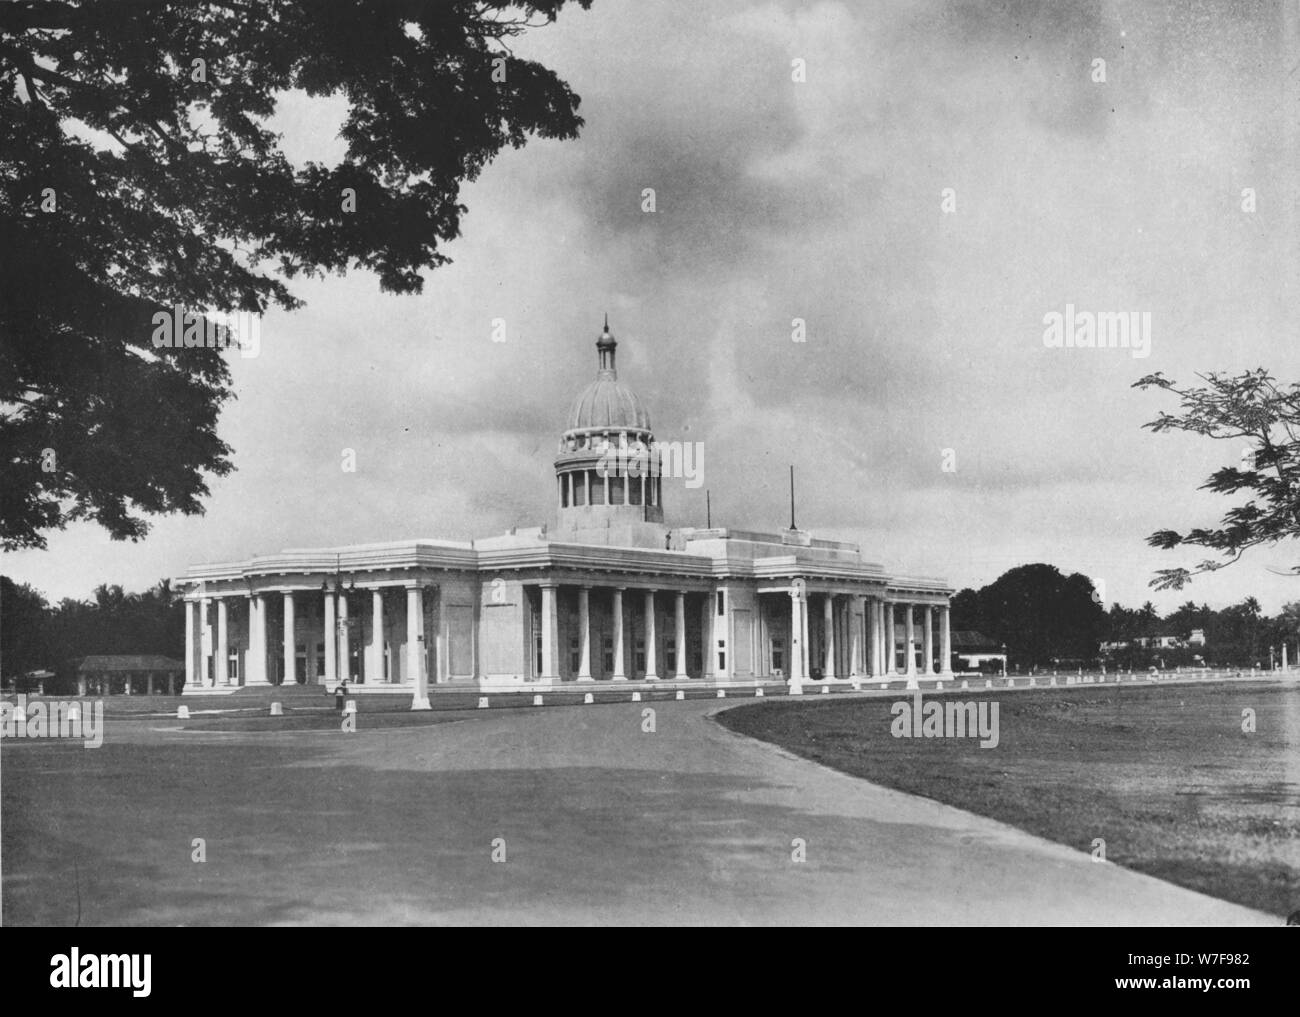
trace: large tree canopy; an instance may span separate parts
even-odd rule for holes
[[[1300,533],[1300,384],[1280,384],[1263,367],[1234,375],[1211,373],[1201,376],[1203,385],[1181,387],[1158,372],[1140,379],[1133,387],[1162,389],[1178,395],[1180,403],[1178,413],[1163,412],[1145,426],[1155,432],[1182,431],[1236,444],[1240,462],[1216,470],[1199,488],[1229,495],[1243,494],[1244,502],[1229,509],[1215,528],[1194,528],[1185,533],[1163,529],[1147,537],[1149,545],[1165,549],[1189,545],[1211,549],[1221,557],[1202,560],[1192,566],[1159,570],[1150,584],[1160,589],[1181,589],[1197,574],[1215,571],[1238,560],[1252,546],[1271,545]]]
[[[79,518],[97,519],[116,538],[140,538],[150,513],[201,513],[206,476],[229,474],[231,449],[216,435],[217,413],[233,392],[221,348],[156,349],[154,314],[178,306],[198,312],[252,312],[298,306],[284,279],[357,267],[373,270],[386,292],[419,292],[422,271],[447,262],[440,248],[460,231],[459,191],[507,144],[518,148],[530,136],[570,139],[582,125],[576,95],[547,67],[514,57],[508,42],[526,28],[552,19],[567,0],[249,0],[245,2],[15,0],[0,7],[0,547],[44,547],[45,532]],[[267,124],[281,94],[292,89],[347,98],[346,157],[336,166],[289,164]]]
[[[1059,658],[1089,659],[1095,656],[1104,629],[1105,613],[1096,596],[1092,581],[1080,572],[1064,576],[1054,565],[1038,563],[1014,567],[978,591],[963,590],[952,600],[953,629],[974,629],[1007,646],[1008,654],[1020,664],[1046,665]]]

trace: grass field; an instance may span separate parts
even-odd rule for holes
[[[893,737],[891,705],[908,697],[840,702],[774,700],[725,711],[717,720],[732,730],[767,741],[848,774],[985,815],[1088,853],[1103,839],[1106,860],[1218,897],[1284,916],[1300,907],[1300,688],[1250,682],[1159,688],[1105,687],[1018,693],[974,692],[961,699],[998,701],[1000,737],[995,748],[981,749],[977,739]],[[1256,731],[1243,732],[1243,713],[1254,710]]]

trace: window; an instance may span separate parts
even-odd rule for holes
[[[576,506],[583,506],[586,504],[585,473],[569,475],[570,481],[573,487],[573,504]]]
[[[614,663],[613,640],[611,636],[606,636],[603,640],[604,673],[608,674],[612,673],[614,669]]]
[[[315,673],[318,678],[324,677],[325,673],[325,659],[324,652],[325,648],[324,643],[316,643],[316,658],[315,656],[316,669]]]
[[[591,505],[601,505],[605,504],[605,487],[606,479],[600,475],[598,471],[593,471],[589,474],[591,483]]]
[[[725,672],[726,668],[726,641],[721,639],[717,641],[718,664],[718,672]]]
[[[627,487],[629,496],[628,503],[632,505],[641,505],[642,501],[642,494],[643,480],[638,477],[633,477],[628,480]]]
[[[667,672],[676,673],[677,668],[676,649],[676,644],[675,639],[667,645],[665,656]]]
[[[576,673],[580,668],[581,664],[578,635],[570,637],[570,652],[571,660],[570,669]]]
[[[610,476],[610,492],[611,496],[610,501],[611,504],[625,504],[624,491],[624,487],[625,483],[624,478],[621,476]]]
[[[239,656],[238,651],[233,651],[228,655],[227,666],[227,676],[232,682],[238,680],[240,675],[239,666]]]
[[[773,638],[771,642],[771,665],[774,672],[784,672],[785,668],[785,642],[783,638]]]
[[[644,638],[638,638],[635,642],[635,671],[644,673],[646,666],[646,644]]]
[[[717,593],[717,616],[725,616],[725,600],[726,594],[724,590],[719,590]]]

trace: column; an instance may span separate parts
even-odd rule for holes
[[[338,638],[338,625],[336,617],[336,598],[334,592],[327,590],[324,594],[323,628],[324,656],[324,678],[327,686],[333,686],[338,677],[337,662]]]
[[[714,618],[716,613],[716,593],[709,592],[704,595],[701,616],[701,678],[706,681],[715,678]]]
[[[384,655],[385,643],[383,591],[376,587],[372,592],[372,640],[367,663],[367,673],[364,678],[368,682],[384,682]]]
[[[883,605],[885,614],[886,627],[885,664],[885,676],[894,676],[897,672],[896,616],[896,606],[891,602],[887,602]]]
[[[850,618],[851,633],[850,650],[851,676],[855,678],[861,676],[865,669],[863,665],[863,629],[866,624],[866,604],[865,597],[856,594],[851,601]]]
[[[951,673],[951,656],[950,609],[947,605],[940,608],[940,637],[941,671],[945,675]]]
[[[406,586],[406,677],[413,687],[412,710],[430,710],[425,654],[423,591],[417,583]]]
[[[556,600],[556,585],[544,582],[541,587],[542,603],[542,672],[539,677],[545,682],[553,682],[559,680],[558,659],[558,618]]]
[[[154,694],[154,673],[151,671],[146,673],[146,695],[150,697]]]
[[[589,602],[590,586],[584,585],[579,587],[578,594],[579,622],[579,649],[580,657],[577,681],[584,682],[593,681],[590,663],[590,609]]]
[[[801,694],[804,674],[803,663],[803,636],[802,597],[798,588],[792,587],[790,591],[791,604],[790,675],[788,682],[790,694]]]
[[[675,608],[674,629],[676,660],[676,669],[675,680],[689,680],[686,658],[687,646],[685,620],[685,592],[680,590],[676,592]]]
[[[207,687],[212,684],[215,679],[215,673],[211,665],[212,647],[212,634],[209,622],[209,607],[210,601],[206,598],[202,598],[199,602],[198,633],[200,642],[199,651],[199,683],[201,687]]]
[[[213,685],[226,685],[230,683],[229,669],[228,616],[227,602],[225,598],[217,598],[217,639],[215,653]],[[252,628],[250,623],[249,634],[251,639]]]
[[[824,634],[824,656],[823,679],[835,679],[835,634],[834,611],[834,595],[826,594],[824,598],[823,622]]]
[[[284,685],[296,685],[296,651],[294,598],[292,592],[284,592],[283,597],[283,651]]]
[[[909,603],[904,605],[905,623],[906,665],[904,673],[907,677],[907,688],[916,688],[915,620],[913,606]]]
[[[186,687],[192,689],[197,681],[198,673],[196,648],[200,640],[196,639],[195,630],[197,612],[194,601],[187,599],[184,603],[185,623],[185,665]],[[78,695],[85,697],[84,679],[78,676]]]
[[[923,608],[923,641],[925,661],[925,675],[931,675],[935,673],[933,664],[934,652],[933,625],[933,607],[927,604]]]
[[[351,680],[350,665],[350,630],[348,624],[349,613],[347,593],[343,593],[338,596],[337,603],[338,614],[337,629],[339,647],[337,664],[339,678],[341,682],[345,683]]]
[[[657,671],[656,635],[655,626],[655,591],[652,589],[645,592],[644,608],[645,622],[644,626],[646,651],[646,663],[645,680],[652,681],[660,680]]]
[[[868,622],[868,647],[869,673],[871,677],[878,677],[881,673],[880,634],[880,602],[872,598],[867,604],[869,621]]]
[[[623,587],[615,587],[612,594],[613,636],[613,651],[614,659],[611,680],[616,681],[626,681],[625,666],[625,643],[624,628]]]
[[[245,685],[268,685],[267,670],[267,648],[266,625],[267,605],[265,595],[259,593],[252,596],[250,600],[250,664]]]

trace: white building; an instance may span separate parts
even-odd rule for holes
[[[347,680],[356,691],[411,695],[414,709],[427,706],[430,688],[539,689],[571,682],[679,681],[724,684],[778,680],[801,692],[804,683],[942,674],[949,670],[949,585],[940,579],[892,576],[852,544],[818,539],[798,529],[761,533],[725,528],[673,527],[663,520],[661,460],[648,413],[639,398],[616,377],[616,343],[607,326],[597,341],[598,375],[574,399],[558,446],[554,524],[467,542],[426,539],[296,550],[239,561],[193,566],[176,582],[186,591],[186,693],[206,693],[287,682],[335,684]]]

